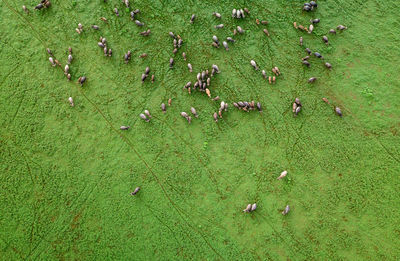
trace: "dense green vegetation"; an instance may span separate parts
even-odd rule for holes
[[[308,13],[300,11],[304,1],[200,1],[186,0],[164,1],[132,1],[133,8],[142,10],[137,18],[147,25],[139,29],[129,18],[129,13],[118,0],[53,1],[49,9],[33,11],[37,1],[1,0],[0,8],[0,260],[26,259],[169,260],[177,259],[224,260],[395,260],[400,258],[399,174],[400,170],[400,80],[398,72],[400,65],[399,2],[395,0],[320,1],[317,11]],[[181,89],[187,81],[194,81],[197,72],[217,64],[222,72],[212,79],[211,93],[230,103],[241,100],[261,101],[264,113],[239,111],[232,106],[217,124],[211,116],[220,106],[201,92],[187,93]],[[228,50],[211,48],[211,36],[228,37],[237,24],[246,30]],[[67,81],[61,69],[50,65],[46,48],[50,48],[64,67],[68,48],[72,46],[74,59],[71,65],[72,82]],[[275,85],[270,85],[250,65],[250,58],[269,73],[272,66],[278,66],[282,73]],[[311,57],[311,68],[302,66],[305,46],[318,51],[334,66],[330,72],[321,61]],[[176,56],[174,69],[169,69],[168,62],[174,49],[168,31],[181,35],[185,43]],[[321,18],[312,35],[293,29],[293,21],[307,26],[311,18]],[[329,37],[330,45],[326,46],[320,38],[339,24],[348,25],[348,30]],[[100,36],[106,37],[114,55],[106,59],[97,44]],[[241,20],[231,19],[231,9],[248,7],[251,15]],[[192,105],[201,115],[190,124],[178,114],[182,111],[189,112]],[[156,81],[141,84],[140,77],[147,65],[155,73]],[[300,97],[304,107],[298,117],[293,117],[291,105],[295,97]],[[343,117],[336,116],[332,108],[321,100],[324,96],[343,110]],[[147,108],[154,116],[148,124],[137,116]],[[252,213],[242,213],[246,205],[257,201],[258,209]],[[185,51],[194,71],[190,74],[181,55]],[[159,107],[172,97],[172,105],[164,115]],[[75,82],[82,74],[89,78],[82,88]],[[131,61],[125,65],[123,55],[129,50],[133,51]],[[268,26],[255,25],[255,18],[269,20]],[[285,180],[275,180],[285,168],[289,174]],[[292,211],[285,217],[280,213],[288,203]],[[148,38],[138,34],[148,27],[152,32]],[[128,194],[137,186],[143,188],[135,197]],[[75,32],[78,23],[83,23],[84,31],[80,35]],[[313,76],[319,78],[312,86],[306,81]],[[129,131],[119,131],[120,125],[131,125]],[[221,21],[212,16],[213,11],[222,13]],[[192,13],[197,15],[194,25],[188,22]],[[101,26],[98,32],[89,28],[92,23]],[[266,26],[271,35],[268,39],[262,31]],[[29,15],[22,11],[23,3],[30,9]],[[213,29],[219,23],[226,24],[222,30]],[[75,107],[70,107],[68,99],[74,97]],[[299,36],[304,36],[304,47],[299,45]],[[112,12],[116,6],[119,10],[119,18]],[[144,52],[149,56],[144,59],[137,57]],[[107,17],[106,25],[99,17]]]

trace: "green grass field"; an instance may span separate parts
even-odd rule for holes
[[[177,0],[131,1],[131,10],[138,8],[142,11],[136,17],[147,25],[140,29],[130,19],[120,0],[63,0],[52,0],[51,8],[38,11],[32,10],[39,1],[1,0],[0,8],[0,260],[9,260],[346,260],[399,260],[400,256],[400,137],[400,33],[400,2],[395,0],[320,0],[316,12],[301,12],[304,1],[265,0],[255,1],[211,1]],[[182,90],[187,81],[195,81],[197,72],[209,68],[216,63],[222,72],[214,77],[210,89],[213,97],[221,96],[220,102],[211,101],[204,92],[192,91],[191,95]],[[246,31],[227,51],[211,47],[212,37],[226,38],[238,24]],[[72,81],[68,82],[61,68],[50,65],[46,48],[50,48],[64,68],[68,47],[72,47],[74,60],[70,66]],[[250,65],[251,58],[270,75],[272,66],[278,66],[282,74],[275,85],[270,85]],[[301,64],[305,46],[320,52],[333,67],[330,72],[316,57],[310,59],[310,69]],[[231,103],[239,101],[261,101],[264,113],[238,111]],[[292,22],[308,25],[311,18],[321,18],[312,35],[296,30]],[[216,124],[212,117],[222,99],[231,107]],[[100,36],[106,37],[114,55],[107,59],[97,44]],[[185,44],[173,57],[171,31],[181,36]],[[252,13],[243,20],[231,18],[231,9],[245,7]],[[330,44],[326,46],[320,38],[341,23],[349,28],[335,35],[328,35]],[[140,78],[146,66],[150,67],[157,81],[142,84]],[[181,111],[189,112],[192,105],[200,115],[189,124],[180,115]],[[297,96],[302,100],[303,108],[298,117],[293,117],[291,104]],[[322,101],[323,96],[343,110],[343,118],[335,115],[333,108]],[[153,114],[148,124],[138,117],[146,108]],[[159,106],[170,98],[173,104],[164,115]],[[257,202],[256,212],[242,213],[247,204]],[[132,57],[128,65],[123,62],[123,54],[132,50]],[[255,18],[268,20],[270,25],[256,25]],[[88,81],[81,87],[76,80],[84,74]],[[149,27],[152,33],[148,38],[138,34]],[[80,35],[75,32],[78,23],[83,23],[84,31]],[[289,173],[285,180],[276,179],[284,169]],[[286,217],[280,213],[289,204],[292,210]],[[135,196],[129,195],[138,185],[142,190]],[[174,69],[169,69],[169,58],[175,57]],[[319,79],[312,85],[306,82],[311,76]],[[212,16],[212,12],[222,13],[221,21]],[[132,126],[128,131],[118,130],[121,125]],[[186,62],[193,64],[193,73],[188,72]],[[189,21],[192,13],[198,16],[192,25]],[[265,37],[262,28],[268,28],[271,37]],[[224,23],[225,28],[217,30],[213,25]],[[304,36],[304,47],[299,46],[299,36]],[[74,98],[75,107],[69,106],[69,96]],[[93,23],[101,27],[97,32],[90,27]],[[26,5],[31,13],[25,14],[21,5]],[[119,10],[119,18],[112,12],[116,6]],[[149,56],[144,59],[137,57],[144,52]],[[181,52],[186,52],[188,61],[183,60]],[[99,17],[107,17],[106,25]]]

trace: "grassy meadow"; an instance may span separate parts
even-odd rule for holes
[[[0,0],[0,260],[393,260],[400,259],[400,75],[398,71],[400,67],[400,2],[395,0],[320,0],[316,10],[308,13],[301,10],[304,2],[299,0],[219,1],[174,0],[132,1],[130,10],[117,0],[51,0],[51,8],[33,11],[39,0]],[[189,81],[195,82],[197,72],[210,68],[216,63],[222,72],[213,77],[210,89],[212,97],[221,96],[220,101],[213,101],[203,92],[193,91],[190,96],[182,87]],[[229,43],[230,51],[211,47],[213,34],[222,40],[229,36],[238,24],[245,30],[245,34],[234,36],[236,43]],[[271,67],[278,66],[282,74],[272,86],[250,64],[251,58],[271,76]],[[232,106],[233,101],[261,101],[264,113],[240,111]],[[301,64],[305,46],[322,54],[325,60],[310,57],[310,69]],[[308,25],[311,18],[321,18],[311,35],[295,29],[292,22]],[[114,56],[106,58],[97,44],[100,36],[106,37]],[[222,100],[229,103],[229,109],[216,124],[211,115],[217,111]],[[68,81],[63,72],[68,56],[68,47],[72,47],[74,59],[70,66],[72,80]],[[175,56],[169,31],[182,36],[183,45]],[[250,15],[240,20],[231,18],[232,8],[250,9]],[[200,115],[189,125],[179,112],[189,112],[192,105]],[[302,100],[302,110],[296,118],[292,115],[292,103],[297,96]],[[155,76],[155,83],[148,80],[141,84],[141,75],[148,65]],[[129,18],[129,11],[140,9],[137,19],[146,24],[141,29]],[[63,67],[52,67],[45,48],[50,48]],[[148,123],[138,117],[146,108],[154,115]],[[334,35],[326,34],[340,23],[349,28]],[[247,204],[256,202],[258,207],[253,213],[242,213]],[[164,115],[159,106],[170,98],[172,102]],[[133,53],[128,65],[124,63],[123,55],[129,50]],[[341,107],[343,118],[335,115],[332,105]],[[88,78],[82,88],[76,80],[83,75]],[[256,25],[255,18],[269,21],[269,25]],[[285,217],[280,213],[288,204],[292,210]],[[283,170],[289,171],[286,179],[276,179]],[[138,33],[151,28],[151,36],[145,37]],[[135,196],[129,195],[138,185],[142,190]],[[329,46],[323,44],[322,35],[329,36]],[[75,30],[79,22],[84,26],[80,35]],[[174,69],[168,68],[171,56],[175,59]],[[221,21],[211,15],[214,11],[222,14]],[[324,62],[332,63],[332,71],[324,68]],[[130,125],[130,130],[120,131],[120,125]],[[194,66],[191,74],[186,67],[189,61]],[[309,77],[317,77],[316,83],[308,84]],[[189,20],[192,14],[198,16],[192,25]],[[68,97],[73,97],[75,106],[69,106]],[[226,25],[221,30],[213,27],[220,23]],[[299,36],[304,37],[304,46],[299,45]],[[97,31],[90,28],[93,23],[101,28]],[[22,10],[22,4],[28,7],[29,15]],[[148,58],[139,58],[140,53],[148,53]],[[119,8],[119,18],[114,13],[113,8]],[[187,53],[187,61],[182,60],[182,52]],[[323,96],[331,102],[331,106],[323,102]],[[270,38],[262,32],[268,27]]]

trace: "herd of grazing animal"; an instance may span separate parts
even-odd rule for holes
[[[213,76],[220,73],[220,69],[217,65],[213,64],[210,69],[203,70],[197,73],[197,78],[193,85],[190,80],[184,87],[190,95],[194,89],[204,93],[213,101],[220,100],[219,96],[212,98],[210,89],[211,85],[211,80]],[[237,101],[239,102],[233,102],[233,106],[247,112],[257,109],[261,114],[263,110],[260,102]],[[312,51],[307,46],[304,49],[308,55],[300,59],[301,63],[307,67],[311,67],[310,59],[313,55],[319,60],[324,60],[324,57],[318,52]],[[310,26],[304,26],[295,22],[293,24],[296,29],[312,34],[321,20],[317,18],[310,20]],[[183,44],[183,40],[180,35],[176,35],[172,32],[168,32],[173,42],[173,55],[176,55]],[[277,78],[281,73],[278,67],[274,66],[272,69],[273,76],[268,76],[265,70],[261,70],[262,76],[267,80],[269,84],[274,84]],[[68,50],[68,55],[66,64],[64,68],[64,73],[68,80],[71,80],[70,67],[73,59],[71,46]],[[98,45],[103,51],[105,57],[112,57],[112,50],[108,47],[106,38],[100,37]],[[245,19],[251,12],[246,8],[232,10],[232,18],[239,19]],[[219,111],[212,114],[215,123],[222,117],[222,113],[228,111],[228,103],[221,101]],[[146,25],[137,19],[137,15],[140,14],[140,10],[136,9],[130,12],[130,18],[139,28]],[[293,115],[297,116],[303,108],[299,98],[295,98],[293,105]],[[315,11],[318,6],[314,0],[304,4],[302,9],[306,12]],[[240,39],[235,39],[231,36],[227,36],[222,42],[224,49],[229,52],[229,43],[233,44]],[[54,67],[58,66],[61,67],[61,63],[55,58],[51,50],[47,48],[50,63]],[[44,8],[48,8],[52,5],[49,0],[41,0],[39,4],[33,9],[40,10]],[[146,122],[150,122],[152,117],[148,109],[138,116]],[[330,29],[328,33],[332,35],[336,35],[338,31],[345,31],[347,27],[339,24],[336,29]],[[246,213],[254,212],[257,208],[256,203],[246,205],[248,206],[242,211]],[[219,49],[221,42],[215,34],[212,38],[212,46]],[[142,84],[147,79],[150,74],[150,68],[146,67],[144,72],[141,77]],[[233,31],[233,36],[245,33],[241,26],[237,26]],[[129,49],[123,57],[125,63],[129,63],[132,53]],[[185,112],[179,113],[190,124],[192,120],[192,116]],[[260,68],[254,60],[250,60],[250,65],[258,72]],[[78,82],[81,86],[87,81],[86,76],[79,76]],[[256,19],[256,25],[269,25],[268,21]],[[285,169],[276,180],[284,179],[287,176],[288,172]],[[75,31],[79,34],[83,33],[83,26],[80,22]],[[195,118],[199,117],[197,110],[191,106],[190,111]],[[342,112],[339,107],[333,106],[335,112],[338,116],[342,116]],[[170,70],[174,68],[175,60],[172,56],[169,61]],[[281,215],[287,215],[291,209],[287,204]],[[129,0],[123,0],[122,3],[127,9],[131,8]],[[218,20],[222,18],[221,14],[213,11],[212,15]],[[332,70],[332,65],[328,62],[323,62],[323,64],[328,70]],[[165,103],[161,103],[161,107],[162,113],[166,113],[167,107]],[[143,36],[149,36],[151,31],[148,29],[139,34]],[[327,36],[323,35],[322,40],[326,45],[330,44]],[[136,195],[140,191],[140,187],[136,187],[130,195]],[[71,107],[75,106],[73,98],[69,96],[68,100]],[[187,67],[190,73],[194,71],[191,63],[187,63]],[[192,14],[190,20],[190,24],[195,23],[196,15]],[[310,77],[307,82],[314,83],[317,79],[317,77]],[[129,130],[130,126],[122,125],[119,130]],[[215,29],[225,28],[223,23],[214,26]],[[25,13],[30,14],[28,9],[25,5],[21,7]],[[101,28],[97,25],[91,25],[92,30],[98,30]],[[304,38],[300,37],[299,42],[302,47],[304,46]],[[270,32],[264,27],[263,31],[269,38]],[[148,56],[145,52],[138,57],[143,59]],[[187,62],[187,56],[185,52],[182,52],[183,59]],[[326,97],[322,100],[329,105],[332,105]],[[114,12],[117,17],[119,17],[119,11],[115,7]],[[99,19],[108,24],[108,21],[104,16]],[[171,106],[172,99],[168,99],[167,105]],[[151,77],[152,84],[155,79],[154,73]]]

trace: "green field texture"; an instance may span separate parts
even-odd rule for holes
[[[137,18],[146,25],[139,29],[129,17],[129,10],[118,0],[52,0],[51,8],[39,11],[32,10],[39,1],[1,0],[0,9],[0,260],[393,260],[400,260],[400,73],[400,2],[395,0],[319,0],[317,11],[302,13],[303,0],[222,1],[166,0],[131,1],[131,10],[140,8]],[[204,92],[193,91],[190,96],[182,87],[189,81],[195,82],[197,72],[210,68],[216,63],[222,72],[213,77],[210,89],[212,96],[221,96],[220,102],[211,101]],[[72,81],[68,82],[61,69],[50,66],[46,48],[50,48],[64,67],[68,48],[72,47],[74,60],[70,66]],[[238,36],[228,51],[211,47],[213,34],[224,40],[238,24],[246,31]],[[272,76],[271,68],[277,65],[282,73],[275,85],[270,85],[250,65],[251,58]],[[232,101],[260,101],[265,111],[242,112],[233,107]],[[310,69],[301,64],[305,46],[321,53],[325,61],[312,57]],[[292,22],[308,25],[311,18],[322,19],[311,35],[295,29]],[[106,37],[114,55],[107,59],[97,44],[100,36]],[[231,9],[246,7],[252,12],[244,20],[232,19]],[[175,56],[169,31],[180,35],[185,43]],[[212,117],[222,100],[231,104],[217,124]],[[326,47],[321,38],[341,23],[349,28],[334,35],[328,35],[330,44]],[[189,124],[179,113],[183,111],[189,112],[193,105],[200,115]],[[303,108],[298,117],[293,117],[291,104],[297,96],[302,100]],[[155,75],[155,83],[139,80],[147,65]],[[343,117],[336,116],[332,107],[322,101],[323,97],[342,109]],[[148,124],[138,117],[146,108],[154,115]],[[256,212],[242,213],[247,204],[257,202]],[[170,98],[173,102],[164,115],[159,106]],[[129,49],[133,53],[129,64],[124,63],[123,56]],[[269,20],[269,25],[256,25],[255,18]],[[81,87],[76,80],[84,74],[88,81]],[[292,210],[286,217],[280,213],[289,204]],[[286,179],[276,179],[283,170],[289,171]],[[82,23],[84,30],[80,35],[75,32],[78,23]],[[152,31],[148,38],[138,34],[148,28]],[[129,195],[138,185],[142,190],[135,196]],[[212,16],[213,11],[222,13],[221,21]],[[329,72],[322,64],[329,61],[333,67]],[[175,57],[174,69],[169,68],[170,57]],[[72,96],[76,107],[70,107],[67,99]],[[128,131],[118,130],[121,125],[132,126]],[[311,77],[319,78],[313,85],[306,81]],[[192,25],[189,21],[192,13],[198,16]],[[299,36],[304,36],[304,47],[299,46]],[[94,23],[101,27],[98,32],[90,28]],[[187,61],[193,65],[193,73],[188,72]],[[26,5],[31,13],[25,14],[21,5]],[[217,30],[214,25],[224,23],[225,28]],[[138,58],[143,51],[149,55],[146,59]],[[119,18],[112,12],[116,6],[119,10]],[[270,38],[261,31],[268,27]],[[183,60],[181,52],[186,52],[188,61]],[[107,17],[108,23],[101,22],[100,17]]]

